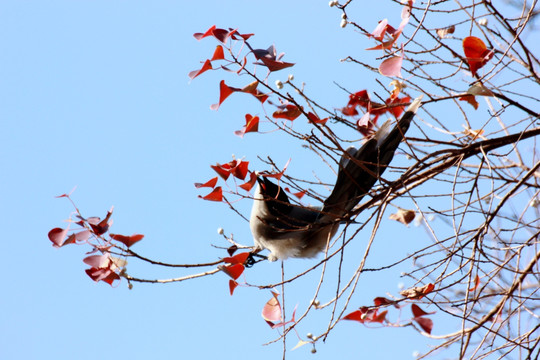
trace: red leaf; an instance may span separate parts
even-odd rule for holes
[[[244,265],[240,264],[232,264],[234,265],[218,266],[220,270],[224,272],[233,279],[236,280],[243,272],[245,268]]]
[[[77,238],[76,235],[77,234],[72,233],[64,242],[62,245],[62,246],[70,244],[75,243]]]
[[[115,280],[119,280],[120,278],[120,276],[116,273],[114,271],[110,271],[108,275],[105,278],[101,279],[103,281],[112,286],[114,281]]]
[[[390,98],[386,100],[386,105],[401,104],[399,103],[407,104],[411,102],[411,98],[408,96],[406,96],[402,98]],[[404,106],[395,106],[397,107],[392,107],[388,109],[397,119],[402,114],[404,110]]]
[[[418,324],[426,333],[431,334],[431,333],[433,326],[433,322],[431,319],[422,317],[419,317],[412,319],[418,323]]]
[[[252,189],[256,182],[257,177],[255,173],[253,172],[251,173],[250,174],[250,180],[243,184],[239,185],[239,187],[248,192]]]
[[[200,75],[208,70],[212,69],[212,65],[210,60],[207,59],[204,63],[201,69],[192,71],[188,73],[189,78],[193,80],[196,77]]]
[[[289,188],[285,188],[285,190],[289,192],[293,195],[299,199],[300,199],[308,192],[305,190],[298,192],[293,193]]]
[[[348,106],[360,106],[366,108],[368,108],[367,107],[371,101],[368,93],[367,90],[362,90],[350,95],[349,96],[349,101],[347,105]]]
[[[395,301],[390,300],[384,297],[377,297],[373,299],[375,306],[387,305],[391,305],[395,304]]]
[[[218,40],[224,43],[227,39],[229,35],[229,31],[224,29],[217,28],[214,24],[213,26],[208,29],[205,33],[195,33],[193,36],[198,40],[200,40],[204,38],[209,36],[213,36]]]
[[[362,323],[364,322],[363,315],[365,312],[361,310],[356,310],[343,317],[342,320],[350,320],[357,321]]]
[[[140,234],[136,234],[129,236],[120,235],[116,234],[110,234],[111,238],[122,243],[128,247],[129,248],[130,247],[137,242],[143,239],[145,235]]]
[[[342,107],[341,112],[346,116],[353,116],[358,115],[358,112],[354,106],[347,106],[343,108]]]
[[[196,188],[208,187],[213,188],[214,188],[217,183],[218,179],[218,177],[214,177],[206,182],[207,183],[202,184],[200,183],[196,183],[194,184]]]
[[[325,125],[328,119],[328,118],[321,119],[315,114],[311,112],[308,113],[308,121],[314,124],[320,124]]]
[[[229,34],[229,36],[235,40],[238,40],[238,37],[242,38],[244,40],[248,40],[251,36],[255,35],[253,33],[249,34],[241,34],[235,29],[236,30],[232,30]]]
[[[223,201],[222,188],[219,186],[212,191],[212,192],[205,196],[204,197],[199,195],[198,197],[204,199],[204,200],[215,201],[219,202]]]
[[[234,292],[234,291],[238,285],[238,283],[234,280],[230,279],[229,281],[229,285],[230,295],[232,296]]]
[[[363,307],[358,310],[352,312],[341,319],[342,320],[350,320],[357,321],[361,323],[383,323],[386,319],[387,311],[385,310],[378,314],[377,309],[370,309]]]
[[[232,88],[226,85],[223,79],[220,83],[220,96],[218,104],[213,104],[211,107],[212,110],[217,110],[227,97],[230,96],[233,92],[238,91],[238,89]]]
[[[245,161],[233,160],[230,162],[225,164],[221,164],[211,165],[211,168],[215,170],[225,181],[231,174],[235,177],[244,180],[247,175],[249,162]]]
[[[192,35],[198,40],[202,40],[201,39],[206,37],[212,35],[212,33],[216,28],[216,26],[214,25],[208,29],[205,33],[196,33]]]
[[[342,320],[350,320],[357,321],[361,323],[372,322],[377,318],[377,310],[375,309],[369,309],[365,307],[361,307],[361,308],[349,314],[342,318]],[[384,313],[383,317],[386,315]]]
[[[225,59],[224,55],[224,51],[222,46],[221,45],[217,45],[212,57],[210,60],[212,61],[217,60],[221,60]]]
[[[268,99],[268,95],[265,94],[261,92],[257,89],[259,82],[255,81],[245,86],[241,89],[237,89],[238,91],[250,94],[257,98],[261,103],[263,103]]]
[[[414,304],[411,305],[411,310],[415,318],[416,317],[422,317],[422,316],[434,314],[436,312],[429,312],[431,313],[426,312],[419,307],[418,305]]]
[[[476,75],[477,70],[484,66],[493,56],[494,54],[493,50],[488,50],[484,42],[480,39],[471,35],[470,37],[466,37],[463,41],[463,47],[465,56],[471,72],[472,76]]]
[[[243,89],[227,86],[223,80],[220,83],[220,99],[218,104],[213,104],[211,107],[212,110],[217,110],[227,97],[231,95],[234,92],[242,92],[250,94],[254,96],[258,100],[263,103],[267,100],[268,96],[257,89],[258,81],[255,81],[247,85]]]
[[[111,286],[115,279],[116,280],[120,279],[119,275],[110,269],[106,268],[97,268],[91,267],[93,268],[87,269],[85,271],[89,277],[93,280],[97,282],[99,281],[103,281],[109,284]]]
[[[110,224],[109,220],[112,214],[112,210],[107,213],[107,214],[105,218],[98,223],[96,225],[93,219],[95,218],[90,218],[87,220],[95,235],[99,236],[107,232],[109,228]],[[99,222],[99,218],[97,218],[98,220]]]
[[[280,180],[287,168],[291,160],[292,159],[289,159],[283,168],[279,173],[270,173],[266,171],[262,172],[259,173],[259,175],[270,178],[274,178],[275,179]]]
[[[243,181],[246,177],[248,172],[248,168],[249,162],[245,161],[242,161],[234,160],[230,163],[231,165],[231,174],[235,177]]]
[[[276,48],[272,45],[267,50],[261,49],[256,49],[252,51],[257,60],[259,60],[263,63],[255,63],[257,64],[265,66],[269,69],[270,72],[276,71],[293,66],[294,66],[294,63],[289,63],[280,61],[284,54],[277,55]]]
[[[388,312],[387,310],[386,310],[374,316],[373,317],[369,322],[382,323],[386,320],[386,316]]]
[[[253,116],[249,114],[246,114],[245,117],[246,121],[246,125],[244,126],[242,130],[235,131],[235,135],[242,137],[243,137],[245,133],[254,132],[258,132],[259,118],[258,116]]]
[[[231,168],[230,163],[226,163],[226,164],[219,165],[221,164],[212,165],[210,166],[213,170],[217,172],[219,176],[223,178],[225,180],[227,180],[231,173]]]
[[[302,113],[302,109],[300,106],[300,108],[295,105],[289,104],[283,106],[279,106],[277,110],[273,113],[273,117],[276,118],[282,118],[293,121],[294,120],[299,117]]]
[[[278,71],[282,69],[294,66],[296,64],[276,60],[264,57],[260,59],[265,67],[266,66],[269,70],[271,72]]]
[[[66,237],[68,230],[69,229],[55,228],[51,230],[50,230],[48,234],[49,240],[53,243],[53,247],[60,247],[64,244],[64,240]]]
[[[263,318],[270,326],[274,326],[274,322],[282,320],[282,313],[280,304],[278,298],[278,293],[272,292],[273,297],[264,305],[263,309],[261,314]]]
[[[238,249],[239,248],[235,245],[230,246],[227,250],[227,251],[229,255],[229,256],[233,256],[233,255]]]
[[[229,257],[223,258],[223,261],[230,264],[234,265],[235,264],[244,264],[247,259],[249,258],[250,252],[242,252],[244,253],[240,253],[231,257]]]

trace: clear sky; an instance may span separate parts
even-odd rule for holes
[[[155,259],[179,263],[213,260],[224,254],[210,245],[226,245],[215,230],[220,226],[245,245],[252,242],[248,224],[222,204],[201,201],[193,184],[215,176],[208,165],[246,156],[255,168],[266,169],[255,157],[270,155],[281,165],[291,158],[290,171],[298,173],[322,166],[314,156],[303,154],[300,144],[267,135],[249,134],[243,140],[232,134],[242,126],[245,112],[262,113],[260,105],[247,96],[232,96],[217,113],[209,108],[218,98],[218,82],[223,78],[239,87],[243,82],[220,72],[207,73],[189,83],[187,74],[211,54],[216,44],[210,38],[198,43],[192,35],[213,25],[256,34],[251,43],[262,49],[274,44],[295,67],[272,74],[271,82],[293,73],[298,83],[305,82],[309,93],[327,107],[342,107],[348,96],[333,81],[353,91],[369,88],[375,79],[362,78],[357,66],[340,62],[346,55],[376,57],[362,50],[374,45],[350,28],[340,29],[340,11],[329,8],[327,0],[273,1],[0,1],[0,219],[3,249],[0,253],[3,282],[0,300],[0,359],[186,359],[237,358],[280,359],[283,344],[261,345],[277,337],[259,315],[263,305],[270,297],[270,291],[240,288],[232,298],[228,293],[227,278],[222,272],[202,280],[166,285],[137,285],[129,291],[124,280],[117,289],[88,279],[82,259],[87,249],[79,245],[54,250],[46,235],[52,227],[63,226],[72,209],[67,200],[53,198],[76,187],[73,198],[85,216],[102,216],[114,205],[113,233],[142,233],[147,237],[133,249]],[[426,341],[412,329],[368,329],[356,323],[340,323],[313,359],[410,358],[415,350],[426,350]],[[355,20],[372,30],[382,17],[399,24],[400,6],[376,4],[350,8]],[[373,297],[398,291],[399,271],[387,283],[367,276],[360,284],[364,297],[354,298],[358,305],[370,303]],[[289,291],[288,309],[305,308],[318,278],[308,277]],[[261,283],[279,282],[281,271],[278,263],[260,265],[249,271],[250,281]],[[127,269],[135,276],[176,277],[186,273],[134,264]],[[300,335],[325,329],[327,312],[298,328]],[[304,359],[311,356],[309,346],[289,352],[288,359]],[[401,224],[388,224],[387,228],[398,238]],[[307,267],[310,261],[292,260],[292,266]],[[238,206],[247,215],[251,203],[246,201]],[[292,348],[298,339],[291,335],[287,347]],[[300,161],[302,155],[313,161]]]

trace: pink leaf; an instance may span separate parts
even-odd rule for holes
[[[399,56],[395,56],[387,59],[382,62],[379,67],[379,71],[382,75],[390,77],[402,77],[401,73],[401,69],[403,60],[403,55]]]
[[[108,253],[107,254],[99,255],[92,255],[87,257],[83,259],[83,262],[88,265],[95,268],[108,268],[110,264],[110,257]]]
[[[272,326],[275,325],[272,323],[282,320],[282,313],[280,304],[278,298],[278,293],[272,292],[273,297],[264,305],[262,312],[262,316],[264,320]]]

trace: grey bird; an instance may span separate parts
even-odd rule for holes
[[[266,249],[271,251],[267,258],[271,261],[292,257],[299,258],[312,258],[326,249],[328,243],[336,233],[340,224],[371,189],[390,163],[421,103],[422,95],[414,100],[393,128],[390,120],[384,123],[377,132],[358,149],[350,147],[340,160],[336,183],[330,195],[324,202],[322,207],[309,207],[292,204],[282,188],[263,176],[258,176],[250,220],[250,226],[256,247],[255,251]]]

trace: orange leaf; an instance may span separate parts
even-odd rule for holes
[[[465,94],[458,99],[461,101],[465,101],[474,107],[475,110],[477,110],[479,106],[478,102],[476,100],[475,96],[470,94]]]
[[[478,38],[473,36],[468,36],[463,41],[463,47],[465,56],[471,72],[472,76],[476,75],[477,70],[484,66],[493,56],[494,54],[493,50],[488,50],[485,44],[482,40]]]
[[[468,289],[468,290],[472,292],[473,291],[475,291],[478,287],[480,283],[480,279],[478,275],[476,275],[475,282],[474,286]]]

